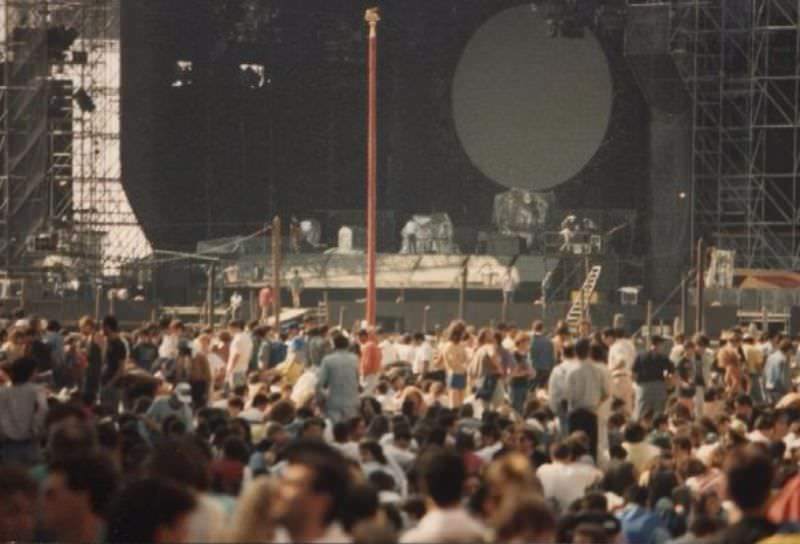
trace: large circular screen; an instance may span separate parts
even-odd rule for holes
[[[573,177],[589,162],[604,140],[612,108],[612,81],[606,56],[594,34],[588,31],[583,38],[550,37],[545,18],[528,4],[500,12],[484,24],[469,41],[457,68],[453,88],[453,104],[456,129],[462,144],[474,164],[487,176],[503,186],[537,191],[549,189]]]

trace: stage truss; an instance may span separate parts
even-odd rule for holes
[[[16,274],[47,268],[54,262],[80,271],[81,275],[95,278],[115,272],[121,263],[147,254],[150,249],[133,214],[121,184],[120,151],[120,37],[119,0],[0,0],[0,49],[3,55],[3,79],[0,86],[0,158],[0,268]]]
[[[800,172],[800,11],[796,0],[680,0],[671,2],[672,35],[671,44],[672,54],[686,83],[693,102],[692,164],[693,239],[703,236],[707,243],[737,252],[737,265],[750,268],[796,269],[800,263],[800,196],[797,191]]]

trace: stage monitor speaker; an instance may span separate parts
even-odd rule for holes
[[[729,329],[737,325],[738,319],[736,306],[711,306],[705,308],[704,315],[705,326],[704,331],[707,336],[711,338],[716,338],[720,336],[723,330]]]
[[[680,43],[671,44],[670,6],[663,4],[631,5],[628,11],[625,38],[625,55],[650,105],[660,110],[671,113],[681,113],[689,107],[690,102],[681,77],[672,55],[672,48],[680,49],[688,47],[688,43],[684,44]]]
[[[515,256],[524,252],[524,245],[522,239],[518,237],[505,235],[497,233],[480,232],[478,239],[478,253],[494,256]]]
[[[787,333],[790,336],[794,338],[800,335],[800,306],[791,306]]]

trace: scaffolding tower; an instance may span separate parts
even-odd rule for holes
[[[20,266],[30,238],[46,225],[48,218],[48,136],[47,113],[48,104],[47,49],[47,5],[46,1],[4,0],[0,8],[0,61],[2,65],[2,80],[0,84],[0,268],[10,273]]]
[[[123,262],[146,255],[150,249],[133,214],[121,184],[120,151],[120,40],[119,0],[0,0],[0,51],[4,68],[0,87],[0,269],[15,274],[46,270],[55,263],[92,280],[116,271]]]
[[[718,248],[736,251],[737,267],[795,269],[800,262],[798,179],[800,171],[800,13],[797,0],[679,0],[671,3],[671,51],[692,98],[693,108],[692,153],[692,240],[701,237]]]

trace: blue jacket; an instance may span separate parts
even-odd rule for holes
[[[788,393],[791,388],[791,381],[788,361],[786,355],[780,351],[776,351],[767,358],[764,371],[765,386],[768,391],[779,393]]]
[[[625,541],[629,544],[662,544],[666,542],[670,539],[670,534],[663,525],[661,518],[657,514],[637,505],[629,505],[617,516],[622,525],[622,531]]]
[[[317,386],[318,392],[327,392],[326,407],[327,411],[339,411],[356,414],[359,406],[359,379],[358,374],[359,362],[357,356],[345,350],[337,350],[323,358],[318,374],[318,382]]]

